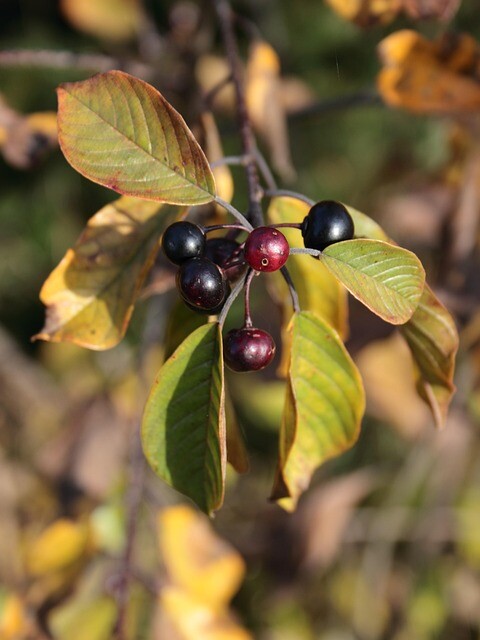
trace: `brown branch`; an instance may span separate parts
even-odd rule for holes
[[[254,227],[260,226],[264,223],[261,205],[262,191],[260,187],[255,156],[256,146],[252,128],[246,105],[245,92],[241,74],[240,62],[237,43],[233,28],[233,16],[228,0],[213,0],[214,5],[217,15],[227,57],[231,71],[231,76],[235,89],[237,101],[237,117],[238,121],[243,153],[248,159],[245,166],[247,179],[249,200],[249,216]]]
[[[148,79],[154,76],[154,68],[150,65],[139,62],[125,61],[109,56],[96,54],[78,54],[67,51],[37,50],[20,49],[18,50],[6,50],[0,51],[0,67],[34,67],[64,69],[75,69],[90,72],[104,72],[114,69],[119,69],[144,79]]]

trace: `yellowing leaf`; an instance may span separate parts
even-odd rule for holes
[[[258,41],[251,46],[246,71],[246,97],[248,112],[255,127],[266,142],[269,148],[272,165],[285,181],[290,181],[294,179],[295,173],[291,160],[286,115],[281,98],[280,63],[277,55],[273,48],[266,42]]]
[[[424,428],[429,422],[429,415],[428,408],[418,395],[415,387],[413,363],[408,347],[399,334],[395,333],[387,339],[374,341],[370,343],[360,351],[356,359],[357,365],[361,373],[367,396],[369,413],[393,426],[405,437],[418,438]]]
[[[139,0],[61,0],[61,10],[74,27],[89,34],[108,40],[121,42],[132,38],[139,30],[142,18],[141,5]]]
[[[320,318],[311,312],[301,312],[293,316],[291,329],[292,335],[289,373],[283,421],[281,426],[277,475],[272,497],[280,501],[280,505],[287,509],[293,509],[301,493],[307,489],[314,470],[328,459],[339,454],[352,446],[357,439],[365,405],[364,391],[359,373],[340,339],[333,329]]]
[[[26,566],[29,573],[34,576],[40,576],[67,568],[73,565],[83,558],[90,551],[92,542],[90,529],[87,522],[76,522],[65,519],[59,519],[49,527],[27,547],[26,558]]]
[[[214,163],[224,157],[220,136],[213,116],[212,112],[204,112],[201,117],[205,138],[205,147],[206,155],[210,163]],[[234,191],[234,185],[232,175],[229,167],[224,163],[212,169],[215,180],[217,192],[218,196],[227,202],[231,202]]]
[[[348,312],[346,291],[338,281],[320,261],[305,255],[291,255],[288,260],[287,266],[298,293],[301,309],[314,312],[321,317],[335,329],[344,340],[347,333],[347,318]],[[273,199],[268,210],[268,218],[271,223],[278,224],[288,222],[302,222],[311,207],[295,198],[278,197]],[[302,245],[302,236],[299,230],[287,228],[281,228],[291,247]],[[289,312],[283,314],[288,323],[291,315],[289,294],[285,286],[282,297]]]
[[[418,371],[417,388],[420,395],[431,408],[437,427],[441,428],[445,422],[450,402],[455,391],[453,380],[455,365],[455,357],[458,349],[459,339],[455,324],[451,316],[429,287],[426,286],[416,311],[408,323],[401,327],[401,332],[410,348]]]
[[[173,585],[182,589],[198,602],[215,610],[225,607],[238,589],[244,576],[245,568],[242,558],[230,545],[216,535],[207,519],[201,514],[186,505],[179,505],[165,509],[159,514],[158,523],[160,550],[170,580]]]
[[[2,598],[0,596],[0,640],[18,640],[29,637],[30,627],[25,606],[21,599],[16,594],[9,594]]]
[[[43,285],[40,295],[42,301],[47,307],[46,324],[36,338],[57,342],[67,341],[93,349],[105,349],[113,347],[123,338],[133,311],[133,306],[158,251],[161,231],[182,211],[175,207],[124,197],[103,208],[89,220],[86,228],[73,248],[67,251],[65,256]]]
[[[220,84],[230,77],[231,73],[227,60],[223,57],[209,54],[206,54],[199,57],[198,61],[195,68],[195,74],[197,81],[206,95]],[[233,113],[236,105],[236,98],[235,89],[232,82],[226,82],[224,86],[215,93],[214,100],[215,107],[220,109],[229,113]]]
[[[397,324],[405,323],[413,315],[422,294],[425,282],[425,272],[419,260],[413,253],[382,241],[366,239],[356,239],[332,244],[323,251],[320,258],[328,269],[336,276],[353,295],[375,313],[390,323]]]
[[[328,5],[339,15],[343,18],[353,22],[363,27],[371,26],[378,23],[382,24],[386,24],[393,20],[400,11],[402,7],[402,0],[326,0]]]
[[[77,171],[91,180],[125,195],[174,204],[185,205],[202,204],[214,200],[215,184],[207,159],[183,119],[156,89],[141,80],[120,71],[110,71],[81,82],[62,84],[58,90],[59,110],[58,114],[59,142],[65,157]]]
[[[418,113],[460,113],[477,111],[480,107],[480,97],[479,64],[480,46],[470,35],[445,35],[434,41],[429,41],[415,31],[403,30],[391,34],[380,43],[378,51],[383,65],[377,79],[378,89],[384,101],[391,106],[403,108]]]
[[[169,640],[253,640],[251,635],[234,621],[226,611],[220,611],[213,609],[198,601],[187,592],[174,587],[166,587],[161,591],[160,605],[169,625],[169,631],[168,636]]]
[[[55,640],[112,640],[113,636],[113,630],[117,614],[117,606],[113,599],[105,596],[101,596],[93,600],[73,599],[60,607],[53,609],[49,617],[50,626],[54,634]]]
[[[171,486],[194,500],[199,507],[209,514],[220,507],[223,501],[226,465],[224,386],[221,331],[217,322],[201,326],[188,336],[161,368],[151,390],[144,412],[142,428],[142,443],[147,460],[155,473]]]

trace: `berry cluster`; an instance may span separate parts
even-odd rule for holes
[[[206,234],[209,230],[232,227],[248,232],[239,225],[224,225],[203,228],[189,221],[175,222],[166,229],[162,241],[164,252],[171,262],[179,266],[177,274],[177,286],[184,301],[189,308],[201,313],[219,314],[230,292],[230,283],[242,276],[247,266],[249,271],[245,281],[245,321],[243,327],[229,331],[224,340],[224,361],[232,370],[243,372],[260,370],[269,365],[275,354],[275,342],[270,334],[252,325],[249,307],[249,292],[252,276],[258,272],[272,272],[282,268],[285,264],[290,252],[288,241],[277,228],[264,226],[253,229],[243,244],[239,244],[235,239],[227,237],[207,239]],[[342,204],[334,201],[323,201],[313,205],[301,224],[291,223],[283,225],[298,228],[301,232],[305,248],[322,251],[331,244],[354,238],[354,225],[351,216]]]

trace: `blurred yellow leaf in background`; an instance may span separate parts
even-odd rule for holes
[[[238,589],[245,573],[244,562],[238,553],[227,543],[215,534],[207,518],[184,504],[163,510],[159,515],[158,524],[160,550],[171,582],[190,594],[199,602],[213,608],[222,608],[228,603]]]
[[[139,29],[142,18],[141,6],[139,0],[61,0],[61,8],[68,21],[76,28],[87,33],[98,37],[117,42],[125,41],[135,36]]]
[[[472,112],[480,109],[480,83],[479,79],[480,67],[480,48],[476,40],[467,34],[446,34],[433,41],[429,41],[417,32],[410,30],[401,30],[390,35],[379,44],[378,51],[383,67],[377,78],[378,89],[384,101],[390,106],[402,108],[418,113],[457,113]]]
[[[76,522],[66,519],[59,519],[46,529],[26,547],[26,564],[28,572],[34,576],[40,576],[68,568],[87,555],[92,548],[93,542],[88,522]]]

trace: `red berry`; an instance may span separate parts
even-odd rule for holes
[[[230,369],[239,372],[243,372],[256,371],[264,368],[271,362],[275,354],[275,343],[271,335],[267,332],[257,328],[249,327],[240,328],[229,331],[224,340],[224,358],[225,362]]]
[[[245,243],[244,252],[245,258],[247,262],[254,270],[258,271],[271,272],[280,269],[285,263],[289,255],[289,245],[287,240],[283,234],[275,228],[269,227],[258,227],[251,232]]]

